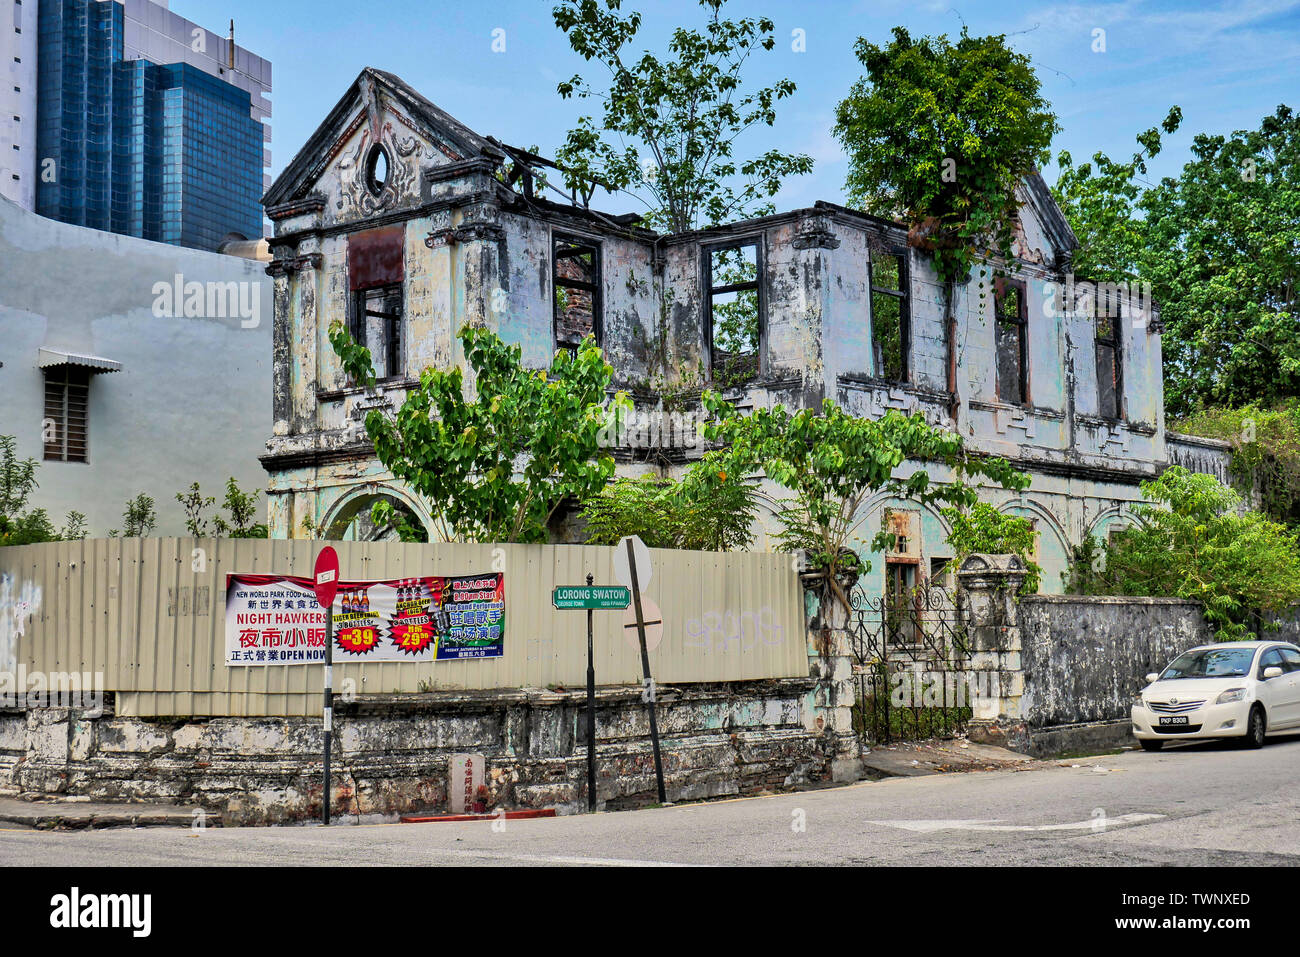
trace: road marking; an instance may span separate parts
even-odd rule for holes
[[[1088,830],[1100,830],[1161,819],[1166,816],[1159,814],[1134,813],[1110,817],[1100,817],[1078,822],[1057,824],[1027,825],[1002,824],[1000,819],[949,820],[873,820],[866,823],[924,833],[948,830],[958,830],[991,832],[1042,832]]]

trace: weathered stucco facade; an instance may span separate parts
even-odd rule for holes
[[[272,536],[296,537],[318,528],[328,537],[359,534],[351,523],[378,495],[392,496],[429,526],[427,508],[380,467],[363,432],[364,413],[379,402],[397,406],[422,369],[462,362],[455,334],[466,323],[484,324],[520,347],[526,364],[545,367],[558,347],[590,328],[615,370],[615,387],[630,391],[639,410],[660,416],[617,449],[621,472],[674,471],[702,451],[689,424],[662,415],[691,407],[701,387],[728,388],[741,406],[810,407],[829,397],[858,415],[879,415],[889,408],[922,412],[934,423],[958,431],[973,450],[1005,457],[1032,474],[1033,486],[1023,494],[988,489],[989,502],[1037,523],[1044,591],[1059,591],[1070,550],[1088,535],[1104,536],[1140,497],[1138,484],[1174,462],[1213,472],[1225,469],[1226,446],[1167,435],[1163,415],[1159,323],[1149,297],[1076,285],[1069,266],[1075,239],[1039,176],[1024,179],[1015,264],[980,263],[955,291],[953,328],[945,321],[945,293],[928,255],[909,247],[904,227],[829,203],[701,231],[663,236],[638,227],[636,216],[609,216],[540,198],[534,156],[468,130],[389,73],[365,69],[263,200],[274,226],[275,332],[274,430],[266,452]],[[906,546],[887,562],[917,580],[941,574],[951,553],[942,516],[911,503],[880,498],[871,502],[861,538],[872,539],[887,508],[906,526]],[[381,380],[374,393],[349,385],[328,342],[328,327],[337,319],[368,338]],[[751,309],[756,328],[741,352],[714,319],[739,302]],[[881,582],[888,563],[876,558],[872,574]],[[756,547],[769,547],[767,521]]]

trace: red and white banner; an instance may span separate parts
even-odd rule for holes
[[[503,656],[504,630],[504,575],[499,573],[453,577],[437,576],[368,581],[340,581],[333,605],[334,660],[339,663],[354,661],[422,661]],[[325,614],[315,598],[313,579],[290,576],[227,575],[226,608],[226,663],[231,666],[323,663],[325,656]]]

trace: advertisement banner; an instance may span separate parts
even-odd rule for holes
[[[504,628],[504,577],[501,572],[466,576],[434,576],[368,581],[340,581],[333,605],[335,663],[374,661],[424,661],[503,656]],[[325,615],[314,597],[312,579],[299,576],[227,575],[226,610],[226,664],[231,666],[324,663],[325,654]]]

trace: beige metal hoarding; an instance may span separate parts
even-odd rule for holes
[[[225,664],[225,590],[227,573],[311,576],[319,541],[146,538],[100,539],[0,548],[0,670],[103,673],[105,690],[116,692],[118,714],[159,716],[310,715],[320,711],[321,666],[296,664],[230,667]],[[564,545],[423,544],[334,542],[344,580],[392,579],[420,575],[465,575],[500,570],[505,576],[506,627],[503,657],[431,662],[335,663],[334,690],[368,694],[438,690],[585,686],[586,613],[552,608],[554,586],[583,584],[590,572],[598,584],[614,584],[613,548]],[[651,550],[654,574],[644,593],[663,611],[664,640],[650,656],[655,681],[663,684],[801,676],[809,673],[802,595],[789,555]],[[640,655],[624,637],[621,611],[596,611],[595,620],[596,673],[599,684],[640,683]]]

